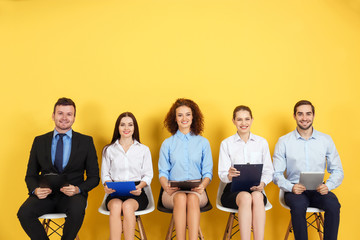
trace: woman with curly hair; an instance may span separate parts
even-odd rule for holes
[[[161,147],[158,165],[160,182],[164,190],[161,198],[163,204],[166,208],[173,209],[173,215],[176,229],[177,239],[182,240],[186,240],[186,225],[188,228],[188,235],[190,240],[197,239],[200,220],[200,208],[206,205],[208,200],[205,189],[212,179],[212,171],[213,165],[211,151],[209,141],[200,135],[204,129],[203,116],[197,104],[191,100],[182,98],[177,100],[170,109],[164,121],[164,126],[168,129],[172,136],[164,141]],[[170,187],[169,181],[186,181],[189,180],[201,180],[201,184],[190,191],[181,191],[178,188]]]

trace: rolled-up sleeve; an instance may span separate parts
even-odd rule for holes
[[[231,160],[228,151],[227,145],[225,141],[222,141],[221,145],[220,146],[219,156],[218,169],[218,173],[219,177],[222,182],[227,183],[231,182],[228,178],[228,172],[231,166]]]
[[[147,185],[150,185],[153,177],[153,169],[152,162],[151,153],[148,147],[146,147],[143,158],[142,172],[142,177],[141,181],[143,181],[147,183]]]
[[[342,183],[344,176],[344,174],[340,158],[334,143],[330,136],[329,136],[327,140],[328,140],[328,146],[326,154],[327,166],[327,171],[331,174],[326,182],[327,187],[330,191],[336,188]]]
[[[162,144],[160,151],[158,164],[159,174],[159,178],[164,177],[167,179],[169,179],[170,172],[171,166],[170,162],[169,149],[169,145],[167,140],[165,140]]]
[[[266,140],[264,140],[262,145],[263,151],[262,153],[263,157],[263,169],[261,179],[262,183],[263,181],[267,186],[273,179],[274,170],[273,165],[271,159],[271,157],[268,144]]]
[[[213,167],[213,163],[211,150],[209,142],[205,138],[205,141],[202,152],[203,153],[202,166],[202,179],[206,178],[206,177],[210,179],[211,180],[213,175],[212,173]]]
[[[285,172],[287,166],[286,165],[285,145],[281,140],[280,138],[277,144],[276,144],[274,153],[273,157],[274,169],[274,176],[273,180],[275,184],[279,186],[279,188],[280,188],[286,192],[291,192],[294,184],[293,184],[284,177],[284,170]]]

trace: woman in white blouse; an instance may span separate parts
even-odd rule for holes
[[[148,147],[140,143],[138,125],[135,116],[129,112],[123,112],[117,119],[111,143],[104,147],[102,158],[102,163],[101,176],[104,187],[105,193],[109,194],[106,200],[106,206],[110,213],[109,221],[110,229],[110,240],[121,239],[121,234],[123,230],[125,240],[134,239],[135,225],[135,216],[134,212],[137,210],[142,210],[146,208],[148,204],[148,200],[143,188],[151,183],[153,172],[151,154]],[[121,197],[109,195],[116,191],[108,188],[106,183],[110,181],[135,181],[136,186],[136,190],[131,191],[132,196]],[[121,221],[121,214],[124,216],[123,223]]]
[[[238,217],[241,240],[251,240],[251,227],[253,227],[254,240],[260,240],[264,239],[265,218],[265,207],[267,199],[264,193],[264,187],[272,181],[273,172],[274,172],[267,141],[262,137],[252,134],[250,130],[253,120],[252,113],[249,107],[241,105],[235,108],[233,112],[233,123],[237,129],[237,133],[223,140],[220,147],[218,173],[222,182],[227,183],[221,198],[221,202],[223,206],[231,208],[238,209]],[[251,187],[249,191],[231,192],[231,186],[232,178],[242,174],[234,168],[234,164],[249,164],[263,164],[262,176],[259,185]]]

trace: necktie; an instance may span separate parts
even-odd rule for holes
[[[55,156],[54,165],[58,172],[61,173],[62,173],[63,169],[63,136],[66,134],[58,134],[59,138],[57,143]]]

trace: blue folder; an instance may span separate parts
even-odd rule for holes
[[[250,188],[254,186],[258,186],[260,183],[262,173],[263,165],[264,164],[235,164],[234,167],[235,168],[239,171],[240,171],[240,176],[232,178],[231,188],[231,192],[246,191],[250,191]]]
[[[134,195],[129,192],[135,190],[136,190],[135,183],[134,181],[130,181],[128,182],[108,182],[106,183],[108,188],[115,189],[113,190],[117,191],[109,195],[113,196],[132,196]]]

